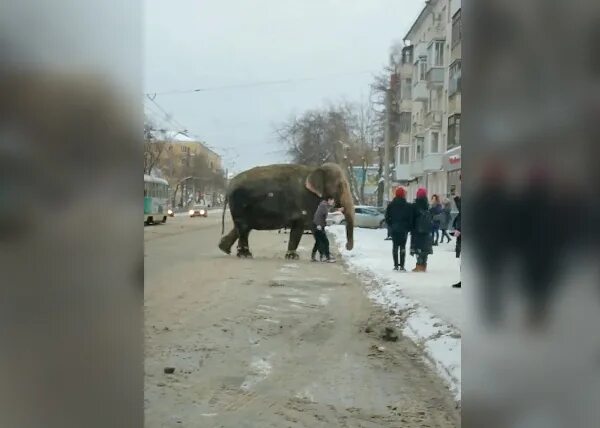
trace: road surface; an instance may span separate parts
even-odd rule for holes
[[[400,336],[396,342],[382,339],[382,332],[388,324],[387,316],[364,296],[360,282],[345,270],[343,264],[322,264],[308,262],[308,251],[312,245],[312,236],[304,235],[300,248],[301,260],[292,262],[284,259],[288,235],[275,232],[251,232],[250,243],[255,259],[243,260],[220,253],[216,246],[221,235],[220,214],[205,218],[170,217],[166,225],[145,226],[145,321],[146,363],[145,410],[147,427],[294,427],[460,427],[460,415],[448,390],[423,360],[419,352],[410,341]],[[171,375],[164,372],[168,367],[175,369]]]

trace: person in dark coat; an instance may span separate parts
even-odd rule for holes
[[[430,210],[433,222],[432,234],[432,238],[433,244],[431,245],[438,246],[440,227],[443,213],[443,209],[437,194],[432,195],[431,204]]]
[[[316,252],[319,251],[321,256],[321,261],[324,261],[334,263],[335,259],[331,257],[330,253],[329,242],[325,229],[326,225],[326,220],[329,210],[334,202],[333,198],[329,198],[321,201],[313,217],[313,235],[315,239],[315,244],[311,256],[311,261],[316,261]]]
[[[492,160],[487,166],[479,181],[479,187],[472,193],[469,211],[469,241],[473,248],[472,252],[481,275],[480,283],[481,291],[480,296],[481,300],[480,304],[484,322],[489,327],[498,326],[503,320],[509,282],[505,280],[504,275],[514,248],[515,237],[518,237],[517,226],[524,223],[520,218],[514,199],[509,191],[506,167]],[[481,211],[488,206],[494,208]]]
[[[427,200],[427,191],[423,188],[419,188],[416,195],[417,196],[413,205],[413,225],[411,229],[411,255],[415,255],[417,259],[416,267],[413,270],[413,272],[425,272],[427,267],[427,261],[428,255],[433,253],[432,248],[432,234],[433,224]]]
[[[454,234],[456,238],[456,244],[455,248],[456,258],[460,258],[461,254],[461,243],[462,239],[461,230],[461,197],[457,195],[454,199],[456,206],[458,210],[458,214],[454,220],[452,226],[454,230]],[[460,281],[452,285],[453,288],[461,288],[461,281]]]
[[[412,227],[413,221],[413,206],[406,201],[406,192],[402,187],[398,187],[395,192],[395,198],[388,206],[386,210],[385,219],[390,229],[393,243],[393,252],[394,270],[405,271],[405,262],[407,237]],[[400,256],[398,260],[398,255]]]
[[[450,229],[451,217],[451,202],[445,197],[442,210],[442,217],[440,227],[442,234],[440,241],[440,243],[444,243],[444,238],[447,238],[447,243],[451,242],[451,238],[448,232],[449,227]]]

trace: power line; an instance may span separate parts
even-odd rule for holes
[[[146,98],[153,104],[148,104],[148,107],[154,107],[160,111],[164,116],[164,120],[170,123],[176,129],[172,130],[177,134],[182,134],[186,136],[195,138],[204,146],[210,150],[218,154],[220,151],[225,153],[233,151],[237,159],[239,155],[234,147],[230,147],[218,148],[208,144],[198,135],[189,132],[187,127],[177,120],[175,119],[173,115],[169,113],[155,100],[153,96],[146,95]],[[149,110],[156,114],[156,110]],[[229,155],[226,156],[230,157]]]
[[[320,76],[318,77],[292,78],[288,79],[265,81],[250,82],[246,83],[226,85],[210,87],[190,89],[155,92],[144,94],[152,100],[159,95],[166,95],[183,94],[203,92],[223,90],[234,89],[239,89],[266,86],[285,84],[289,84],[310,81],[346,76],[363,74],[376,72],[373,70],[364,70],[364,71],[341,73]]]

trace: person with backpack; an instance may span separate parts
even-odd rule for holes
[[[411,255],[415,255],[417,260],[416,265],[412,272],[426,272],[428,255],[433,253],[432,246],[432,236],[433,224],[432,215],[429,209],[427,198],[427,192],[425,188],[418,188],[415,201],[413,205],[413,225],[411,231]]]
[[[387,206],[385,217],[386,222],[389,228],[393,243],[393,252],[394,270],[405,271],[405,260],[407,236],[411,229],[413,221],[413,210],[411,205],[406,200],[406,192],[402,187],[398,187],[395,192],[395,197],[391,203]],[[398,261],[398,255],[400,256]]]

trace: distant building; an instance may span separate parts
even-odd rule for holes
[[[167,133],[165,152],[172,152],[175,156],[179,156],[183,159],[182,162],[184,162],[186,157],[191,157],[203,155],[207,158],[209,168],[214,172],[222,171],[222,159],[220,155],[210,149],[202,142],[191,138],[179,133]]]

